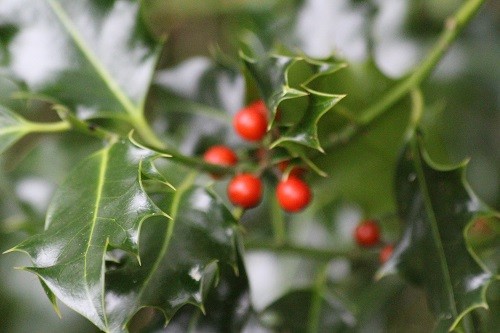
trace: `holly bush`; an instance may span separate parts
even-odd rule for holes
[[[495,1],[312,1],[266,1],[4,0],[0,4],[0,149],[1,155],[0,202],[2,258],[1,325],[5,332],[187,332],[493,332],[500,327],[500,227],[498,179],[498,37],[499,11]]]

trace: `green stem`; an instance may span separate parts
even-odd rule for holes
[[[175,161],[191,167],[196,167],[201,170],[212,173],[221,175],[228,174],[234,174],[237,170],[233,167],[229,167],[208,163],[201,158],[184,155],[176,150],[172,149],[162,149],[161,152],[170,155]]]
[[[309,317],[307,331],[309,333],[314,333],[319,332],[321,316],[322,296],[324,292],[326,282],[328,265],[324,264],[320,268],[315,280],[312,298],[309,313]]]
[[[29,130],[29,132],[50,133],[63,132],[67,131],[71,129],[71,125],[69,122],[65,121],[61,121],[57,122],[43,123],[31,122],[27,122],[27,127]]]
[[[141,116],[132,118],[131,123],[140,136],[150,148],[158,152],[172,157],[175,161],[190,167],[196,167],[201,170],[212,173],[221,175],[228,174],[235,174],[235,167],[224,166],[208,163],[201,158],[189,156],[185,155],[173,148],[167,148],[164,142],[159,139],[148,124],[143,116]],[[136,144],[141,145],[138,141]],[[132,137],[131,140],[135,141]]]
[[[335,136],[328,146],[330,148],[344,143],[348,141],[384,113],[392,106],[403,98],[412,90],[418,87],[423,81],[427,79],[452,44],[475,15],[485,0],[469,0],[451,17],[446,21],[445,28],[434,46],[428,54],[409,76],[394,87],[390,91],[369,107],[360,113],[363,115],[358,119],[358,123],[348,126],[342,131]]]
[[[344,258],[358,261],[373,260],[375,254],[369,251],[353,250],[339,250],[323,249],[286,243],[282,243],[278,244],[273,241],[250,241],[245,243],[245,250],[269,250],[278,253],[285,253],[309,258],[314,260],[323,261],[328,261],[337,258]]]
[[[284,244],[286,240],[286,231],[283,211],[279,205],[277,200],[274,195],[271,201],[272,206],[271,213],[271,219],[273,231],[274,239],[275,244]]]
[[[407,131],[407,139],[411,138],[414,134],[417,128],[424,111],[424,104],[423,95],[420,89],[415,89],[410,92],[411,102],[412,107],[411,108],[410,122]]]
[[[433,70],[442,58],[446,52],[462,31],[477,12],[485,0],[470,0],[463,5],[454,15],[446,21],[445,28],[440,37],[425,59],[417,67],[410,76],[395,87],[386,95],[382,97],[379,101],[372,105],[362,113],[361,123],[366,124],[370,122],[377,117],[407,94],[411,90],[419,86],[425,80],[429,77]]]
[[[54,105],[53,108],[58,114],[61,119],[72,129],[79,132],[105,140],[111,141],[117,138],[116,134],[105,130],[100,127],[94,125],[80,119],[70,112],[65,106],[59,105]]]

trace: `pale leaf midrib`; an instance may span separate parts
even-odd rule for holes
[[[87,273],[87,262],[88,252],[91,246],[92,241],[99,212],[100,207],[100,203],[104,187],[106,172],[108,166],[109,158],[109,154],[111,147],[111,145],[102,151],[99,155],[102,155],[101,160],[99,166],[99,172],[97,182],[96,193],[96,197],[94,205],[94,209],[91,222],[91,226],[87,246],[85,250],[84,259],[84,272],[85,288],[86,294],[91,304],[93,304],[92,298],[90,292],[88,288]],[[103,316],[105,328],[108,326],[107,321],[106,314]],[[101,308],[104,309],[104,297],[102,300]]]
[[[120,87],[103,65],[90,49],[86,47],[84,40],[69,18],[64,10],[58,2],[54,0],[46,0],[59,20],[73,40],[76,46],[83,54],[112,93],[128,114],[135,117],[141,112],[123,92]]]
[[[22,133],[30,131],[25,127],[27,126],[9,126],[11,127],[6,127],[0,128],[0,136],[13,133],[16,132]]]

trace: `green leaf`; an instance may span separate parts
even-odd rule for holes
[[[337,61],[333,58],[322,60],[311,59],[305,56],[293,56],[269,54],[259,57],[249,56],[240,51],[240,56],[244,63],[246,68],[256,84],[260,93],[272,115],[269,127],[273,126],[280,103],[286,100],[300,98],[318,93],[307,89],[308,85],[319,77],[326,76],[334,73],[345,66],[345,64]],[[314,107],[324,108],[325,104],[319,103],[316,99],[309,103],[311,110],[306,110],[309,112],[314,111],[315,116],[304,116],[304,121],[301,125],[315,126],[317,122],[309,120],[318,118],[317,114],[323,114],[324,112],[320,110],[316,111]],[[301,66],[295,75],[291,78],[291,71],[294,66]],[[291,79],[297,82],[290,83]],[[312,128],[311,132],[316,132]]]
[[[252,309],[250,305],[249,288],[245,268],[240,260],[236,274],[233,268],[226,265],[219,266],[220,274],[217,287],[211,289],[205,301],[204,305],[205,313],[203,313],[197,308],[191,306],[187,306],[178,311],[168,324],[173,327],[189,327],[196,332],[200,331],[221,332],[239,332],[246,331],[242,328],[248,323]],[[165,321],[161,319],[160,325],[156,325],[156,329],[161,329]]]
[[[472,324],[466,314],[478,307],[486,307],[485,293],[492,276],[491,272],[481,262],[476,254],[467,244],[464,231],[472,220],[480,216],[487,214],[487,210],[470,189],[465,180],[465,163],[456,167],[442,166],[435,164],[423,149],[416,136],[414,137],[402,155],[397,172],[396,186],[399,215],[404,219],[406,226],[404,234],[392,257],[379,272],[380,277],[396,269],[402,272],[404,276],[423,285],[427,293],[430,307],[437,319],[436,332],[443,332],[459,328],[470,331]]]
[[[278,55],[272,56],[267,56],[257,59],[240,52],[240,55],[249,73],[256,83],[260,93],[272,115],[270,126],[274,123],[274,119],[276,116],[278,105],[284,100],[307,96],[306,92],[290,87],[288,80],[288,72],[291,66],[299,60],[295,57]]]
[[[30,92],[47,96],[76,110],[81,117],[86,118],[96,117],[139,118],[143,112],[145,99],[160,49],[147,32],[141,18],[139,1],[112,0],[104,2],[96,0],[68,1],[54,0],[7,0],[2,2],[2,11],[0,15],[0,30],[9,28],[9,38],[2,39],[8,52],[7,61],[8,74],[18,80],[24,81]]]
[[[218,197],[208,190],[193,184],[195,179],[192,174],[180,185],[174,195],[161,203],[161,207],[168,207],[172,220],[167,224],[157,221],[145,224],[141,242],[141,254],[142,262],[140,266],[130,257],[106,272],[106,302],[108,306],[108,320],[111,331],[119,331],[141,307],[152,306],[162,311],[167,323],[179,308],[188,303],[196,305],[204,310],[204,302],[214,282],[218,280],[218,266],[229,264],[235,268],[237,267],[236,237],[236,220]]]
[[[309,104],[302,118],[279,137],[279,139],[272,143],[271,148],[279,146],[282,146],[290,148],[290,144],[294,145],[298,144],[310,147],[319,151],[324,152],[319,142],[317,126],[320,118],[344,97],[344,95],[336,95],[317,92],[310,89],[305,89],[309,94]]]
[[[104,331],[109,327],[104,296],[104,257],[109,247],[118,248],[137,255],[140,228],[143,221],[153,215],[165,215],[151,200],[143,189],[141,181],[141,166],[144,160],[151,159],[157,155],[124,142],[117,142],[99,151],[80,163],[68,177],[54,195],[52,203],[47,212],[46,229],[44,233],[31,237],[9,251],[25,251],[32,259],[34,266],[25,269],[38,275],[44,285],[68,306],[86,317]]]
[[[2,153],[30,131],[29,125],[24,119],[13,112],[1,106],[0,107],[0,154]]]

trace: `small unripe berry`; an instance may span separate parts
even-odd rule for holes
[[[234,205],[239,206],[243,208],[251,208],[257,206],[260,202],[262,198],[263,188],[261,180],[257,177],[252,174],[246,173],[241,174],[237,175],[232,179],[228,185],[227,190],[227,194],[229,199]]]
[[[378,223],[374,220],[364,220],[357,226],[354,233],[354,237],[359,246],[370,247],[375,245],[379,242],[380,238],[380,229]]]
[[[292,212],[297,212],[303,210],[309,203],[311,201],[312,195],[311,191],[309,187],[305,182],[298,178],[294,177],[288,177],[290,178],[280,181],[276,190],[276,194],[278,201],[280,205],[285,211]]]
[[[384,263],[389,260],[392,255],[394,248],[394,246],[392,245],[387,245],[381,249],[379,255],[379,261],[382,263]]]
[[[257,102],[253,103],[237,112],[233,120],[233,126],[238,134],[244,139],[250,141],[260,141],[265,135],[267,131],[267,111],[263,102],[258,100]]]

